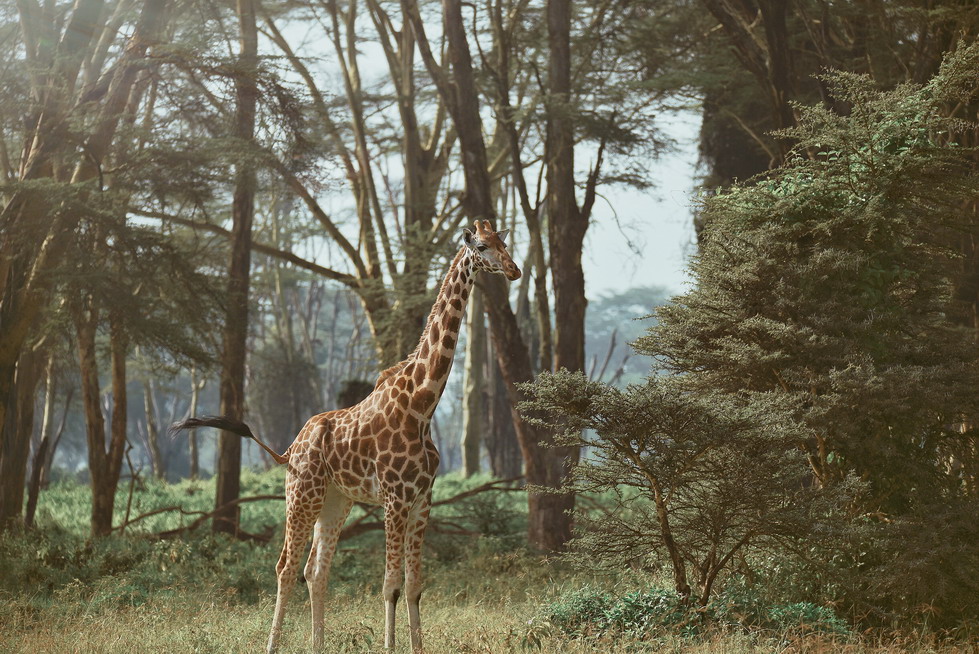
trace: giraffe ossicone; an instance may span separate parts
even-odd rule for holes
[[[277,651],[287,603],[296,582],[305,546],[312,534],[312,546],[305,568],[312,613],[312,643],[314,650],[322,649],[326,585],[339,534],[354,501],[384,506],[386,564],[383,587],[385,607],[385,648],[394,649],[396,604],[404,589],[407,603],[412,651],[422,652],[419,600],[422,591],[421,550],[431,505],[432,488],[440,457],[430,435],[430,422],[448,377],[466,305],[478,270],[502,274],[514,281],[522,275],[503,243],[508,231],[495,232],[488,220],[476,220],[475,231],[464,230],[464,242],[446,274],[417,347],[405,360],[381,373],[372,393],[355,406],[312,416],[283,455],[276,454],[243,423],[222,417],[192,418],[173,426],[175,430],[209,425],[256,440],[277,462],[289,465],[285,484],[286,526],[282,551],[277,566],[277,599],[266,652]]]

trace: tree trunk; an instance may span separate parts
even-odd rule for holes
[[[579,210],[575,196],[573,122],[570,112],[571,94],[570,67],[570,0],[549,0],[547,7],[550,54],[549,64],[546,175],[551,270],[555,300],[555,330],[554,369],[584,370],[584,346],[585,290],[581,258],[584,237],[588,226],[587,217]]]
[[[95,336],[99,311],[90,297],[82,301],[85,306],[75,307],[73,311],[76,332],[83,405],[85,415],[90,483],[93,499],[91,514],[91,534],[98,537],[111,531],[112,505],[105,491],[107,474],[105,468],[105,423],[100,402],[100,390]]]
[[[251,161],[237,163],[233,208],[232,251],[228,285],[228,306],[225,326],[220,393],[221,413],[234,419],[243,419],[246,351],[248,327],[248,307],[251,241],[256,175]],[[253,141],[258,92],[255,76],[257,72],[257,32],[254,0],[237,0],[240,34],[239,74],[236,78],[237,108],[235,118],[235,136],[244,143]],[[220,438],[217,472],[216,510],[213,520],[213,531],[234,534],[238,529],[239,505],[225,506],[239,497],[242,441],[240,436],[223,431]]]
[[[544,489],[558,489],[564,484],[564,463],[569,457],[569,448],[556,448],[549,445],[553,442],[553,433],[528,423],[516,408],[525,398],[516,384],[533,381],[533,375],[529,353],[521,337],[516,319],[507,301],[507,286],[501,278],[492,275],[481,280],[497,362],[505,382],[512,417],[524,462],[525,478],[529,485]],[[571,516],[568,512],[573,506],[573,494],[570,506],[567,495],[552,495],[548,491],[530,490],[528,500],[529,517],[528,538],[531,547],[544,551],[559,551],[564,549],[572,534]]]
[[[459,0],[442,0],[444,28],[453,73],[451,81],[434,60],[417,8],[403,0],[402,6],[411,21],[423,59],[451,114],[458,133],[466,182],[463,209],[468,217],[491,220],[495,218],[479,109],[479,103]],[[522,398],[515,384],[532,381],[533,374],[529,353],[522,338],[509,302],[506,282],[498,276],[483,276],[478,280],[490,318],[491,332],[500,368],[506,382],[512,416],[524,459],[528,484],[555,489],[560,488],[564,478],[565,462],[569,457],[569,448],[549,448],[554,434],[537,428],[525,421],[515,407]],[[573,496],[551,494],[531,491],[528,502],[530,514],[528,538],[531,546],[544,551],[562,550],[571,536],[571,517],[567,510],[573,503]]]
[[[549,244],[551,256],[550,268],[555,300],[554,370],[583,371],[585,362],[584,329],[586,301],[581,255],[585,233],[588,225],[588,215],[579,210],[575,194],[574,165],[574,122],[571,112],[571,64],[570,41],[571,11],[570,0],[549,0],[547,6],[548,40],[550,50],[547,107],[546,170]],[[570,538],[574,495],[551,493],[537,496],[538,505],[537,528],[555,530],[562,535],[559,550]],[[565,478],[571,466],[578,461],[579,450],[575,447],[561,447],[542,452],[541,468],[544,486],[555,489],[563,487]]]
[[[41,429],[39,441],[32,460],[31,473],[28,488],[28,498],[24,518],[24,526],[29,529],[33,527],[41,481],[41,474],[47,460],[51,441],[51,433],[56,385],[54,375],[54,357],[50,356],[46,365],[45,384],[45,396]]]
[[[115,496],[121,472],[123,459],[128,441],[127,435],[128,419],[127,375],[126,370],[129,341],[120,315],[112,311],[109,318],[110,326],[110,353],[112,400],[112,412],[110,426],[110,439],[105,461],[105,477],[102,483],[103,498],[105,515],[101,524],[106,528],[105,535],[111,531]]]
[[[468,477],[478,473],[480,469],[480,449],[483,438],[485,422],[485,403],[484,399],[486,358],[486,333],[483,308],[482,295],[477,286],[473,288],[467,315],[467,336],[465,356],[463,411],[463,431],[462,446],[463,474]]]
[[[655,480],[651,480],[658,520],[660,528],[660,533],[671,560],[675,591],[686,601],[689,600],[691,589],[687,578],[684,560],[679,548],[673,536],[672,529],[669,518],[669,511],[659,483]]]
[[[0,518],[0,532],[20,522],[23,514],[25,482],[34,422],[34,402],[36,388],[39,376],[38,365],[41,354],[30,348],[26,348],[19,358],[12,402],[4,431],[5,440],[0,458]]]
[[[493,477],[507,479],[521,476],[523,463],[518,439],[513,420],[505,382],[494,356],[488,365],[488,378],[486,385],[488,390],[487,409],[489,429],[487,431],[486,443]]]
[[[52,276],[48,274],[58,264],[70,242],[81,213],[76,211],[51,212],[50,197],[44,193],[17,191],[0,214],[0,279],[3,285],[0,303],[0,426],[3,430],[8,423],[5,417],[13,390],[17,361],[36,319],[46,305]],[[35,71],[33,96],[39,100],[29,119],[36,126],[27,141],[27,151],[19,175],[20,181],[52,177],[52,162],[65,146],[73,154],[78,148],[79,136],[68,137],[69,123],[81,125],[76,116],[69,116],[70,110],[78,104],[76,81],[80,63],[88,59],[87,49],[97,28],[104,3],[100,0],[77,0],[67,21],[64,36],[57,45],[43,44],[56,52],[48,52],[51,67]],[[146,0],[135,29],[126,46],[82,149],[85,153],[72,182],[81,182],[94,178],[115,134],[119,117],[138,75],[144,68],[137,65],[156,38],[163,21],[167,0]],[[43,47],[30,36],[41,18],[39,12],[30,10],[34,3],[21,3],[23,29],[26,42]],[[0,439],[3,444],[11,437],[5,434]],[[36,53],[29,47],[32,59]]]
[[[159,445],[159,435],[153,385],[152,380],[148,378],[143,381],[144,399],[144,407],[147,443],[151,461],[152,474],[157,479],[166,479],[166,466]]]
[[[189,472],[191,481],[199,479],[199,450],[196,430],[192,429],[188,433],[189,445]],[[189,412],[189,416],[196,416],[198,408],[200,394],[206,384],[206,378],[202,379],[199,382],[196,377],[196,367],[192,367],[191,372],[191,396]]]

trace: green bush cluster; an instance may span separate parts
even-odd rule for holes
[[[743,584],[735,583],[729,585],[704,608],[684,603],[678,594],[659,588],[633,591],[620,596],[589,587],[574,590],[545,606],[541,617],[568,636],[579,637],[618,634],[637,639],[645,639],[663,636],[697,637],[713,629],[763,630],[778,634],[815,632],[842,637],[850,633],[848,625],[829,608],[807,602],[767,603],[756,590]]]

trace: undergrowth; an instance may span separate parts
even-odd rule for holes
[[[426,590],[423,603],[423,621],[429,654],[524,652],[765,652],[786,650],[788,642],[808,644],[794,651],[931,651],[956,652],[959,645],[936,646],[933,638],[926,645],[890,650],[894,638],[856,634],[828,608],[806,602],[773,601],[745,583],[728,583],[707,608],[689,611],[661,580],[629,570],[598,573],[575,568],[561,558],[546,559],[524,550],[525,496],[517,492],[480,494],[457,503],[436,507],[425,550]],[[0,538],[0,652],[257,651],[263,647],[274,602],[276,563],[281,542],[282,502],[271,500],[242,507],[243,529],[252,533],[273,530],[268,543],[242,541],[211,534],[207,527],[164,540],[153,535],[187,524],[196,517],[171,511],[134,524],[122,534],[96,540],[88,539],[88,488],[61,483],[41,495],[40,527],[28,533],[11,533]],[[383,606],[380,593],[384,561],[381,531],[371,531],[339,544],[331,576],[325,652],[374,652],[383,642]],[[210,483],[165,484],[148,482],[133,489],[131,516],[178,504],[188,511],[209,511],[214,501]],[[285,636],[286,651],[303,651],[309,637],[308,603],[302,582],[291,600]],[[281,472],[245,473],[242,495],[281,494]],[[486,479],[467,480],[449,475],[438,480],[435,501],[485,483]],[[403,610],[398,631],[407,652]],[[129,491],[122,489],[119,500],[124,508]]]

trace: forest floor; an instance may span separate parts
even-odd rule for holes
[[[177,515],[141,522],[137,533],[90,542],[85,537],[85,486],[58,484],[47,493],[38,531],[0,538],[0,653],[79,652],[88,653],[159,652],[263,652],[274,605],[274,568],[282,535],[276,530],[268,544],[256,544],[196,533],[177,539],[153,539],[146,535],[192,519]],[[421,604],[426,653],[433,654],[536,652],[633,654],[670,652],[678,654],[831,653],[860,654],[909,653],[975,654],[979,646],[971,643],[938,643],[933,637],[820,632],[812,629],[710,628],[688,637],[663,628],[638,637],[611,630],[583,631],[570,635],[551,619],[556,611],[580,610],[580,598],[591,592],[617,597],[657,584],[632,571],[611,575],[581,571],[563,561],[530,554],[502,530],[505,523],[519,522],[520,493],[501,493],[494,499],[479,496],[465,505],[464,513],[482,515],[483,527],[498,534],[471,538],[432,533],[426,551],[426,589]],[[334,565],[327,608],[324,653],[383,652],[383,604],[380,592],[384,550],[376,531],[341,544]],[[204,484],[147,485],[130,507],[132,516],[178,501],[192,506],[210,501]],[[310,637],[309,604],[304,583],[299,583],[290,603],[280,652],[309,652]],[[252,507],[242,521],[256,534],[281,510],[281,502]],[[245,494],[273,493],[279,478],[265,474],[246,477]],[[406,611],[402,602],[398,617],[398,652],[409,652]],[[460,517],[442,513],[446,523],[459,524]],[[120,512],[129,501],[122,491]]]

